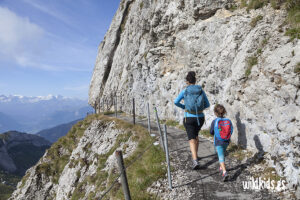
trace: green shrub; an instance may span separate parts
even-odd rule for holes
[[[286,31],[285,35],[290,37],[291,40],[298,39],[300,39],[300,0],[288,0],[286,3],[286,9],[288,13],[288,15],[286,21],[289,25],[289,27]]]
[[[141,10],[142,10],[142,9],[144,5],[143,1],[141,2],[140,2],[139,6]]]
[[[262,49],[260,48],[258,49],[257,50],[257,55],[260,55],[262,53]]]
[[[252,19],[250,23],[250,26],[253,28],[257,25],[258,21],[262,20],[263,18],[263,16],[262,15],[258,15],[258,16]]]
[[[285,35],[290,37],[290,40],[293,40],[297,38],[298,39],[300,39],[300,27],[296,28],[293,28],[287,29],[286,33],[285,34]]]
[[[245,72],[245,76],[248,77],[251,73],[252,67],[258,63],[258,61],[257,56],[250,56],[252,57],[248,57],[246,60],[247,66],[247,68]]]
[[[292,9],[296,7],[299,7],[300,5],[300,0],[285,0],[283,1],[285,4],[285,8],[288,10]]]
[[[264,38],[261,44],[263,47],[267,44],[269,39],[271,38],[269,37],[265,37],[267,38]]]
[[[279,0],[271,0],[270,3],[271,3],[271,7],[276,10],[279,9],[280,9],[280,5],[281,1]]]
[[[247,65],[251,67],[257,64],[258,62],[257,57],[255,56],[250,56],[252,57],[248,57],[247,60]]]
[[[247,7],[248,5],[247,4],[247,0],[241,0],[241,8]]]
[[[254,9],[258,9],[261,8],[268,3],[268,0],[250,0],[247,7],[248,10]]]
[[[235,4],[231,5],[232,6],[228,9],[233,12],[234,11],[238,9],[238,6]]]

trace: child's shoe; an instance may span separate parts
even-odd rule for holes
[[[223,171],[221,167],[219,168],[219,172],[222,176],[223,172]]]
[[[222,176],[223,182],[226,182],[228,178],[228,175],[226,171],[222,173]]]

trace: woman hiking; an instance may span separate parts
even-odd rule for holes
[[[205,119],[204,115],[203,110],[209,107],[210,104],[204,91],[201,86],[195,85],[196,81],[196,74],[193,70],[187,73],[186,79],[187,87],[183,90],[180,93],[174,101],[175,105],[185,110],[184,115],[183,123],[186,130],[189,142],[191,152],[193,161],[192,162],[192,169],[199,169],[200,165],[199,164],[199,160],[197,155],[199,143],[198,135],[200,130],[204,123]],[[184,100],[184,104],[180,103],[183,98]]]

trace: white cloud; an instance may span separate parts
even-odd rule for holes
[[[23,66],[25,62],[30,62],[30,56],[38,52],[39,52],[38,43],[43,36],[45,32],[42,28],[37,25],[33,23],[27,18],[25,18],[18,16],[13,12],[7,8],[1,7],[0,8],[0,58],[15,62]]]
[[[41,11],[61,21],[68,25],[72,26],[72,23],[67,17],[53,9],[51,9],[48,7],[43,6],[43,5],[36,2],[32,0],[23,0],[24,2]]]
[[[93,62],[95,58],[96,50],[88,46],[85,46],[72,41],[67,38],[46,31],[41,27],[33,22],[27,17],[21,17],[9,9],[0,6],[0,63],[11,63],[16,64],[20,67],[41,69],[47,71],[82,71],[84,72],[91,71],[93,66]],[[0,64],[0,66],[8,66]]]

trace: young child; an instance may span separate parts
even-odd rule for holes
[[[220,164],[220,170],[222,173],[223,182],[227,180],[227,174],[225,164],[225,152],[230,142],[230,138],[233,132],[233,128],[232,123],[229,118],[224,118],[226,113],[226,109],[223,105],[217,104],[214,108],[214,114],[218,117],[211,123],[210,134],[215,136],[214,137],[214,145],[217,152]]]

